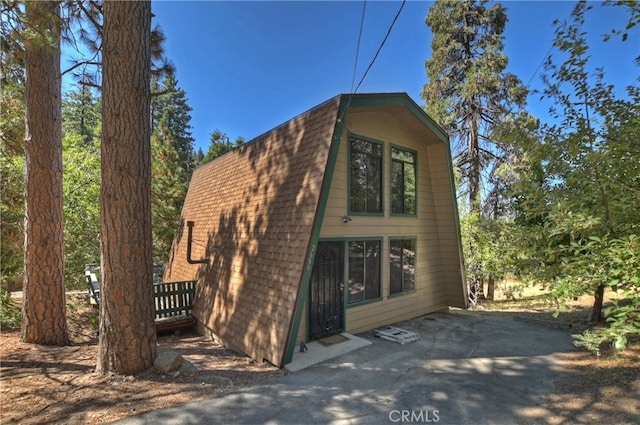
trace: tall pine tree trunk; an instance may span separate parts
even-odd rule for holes
[[[466,160],[469,196],[469,214],[477,214],[480,218],[482,214],[481,208],[480,183],[480,179],[482,168],[482,164],[480,156],[480,143],[479,128],[481,120],[481,113],[474,97],[468,98],[469,109],[467,151]],[[473,267],[474,270],[469,290],[472,298],[476,302],[484,298],[484,284],[482,276],[482,272]],[[472,231],[473,238],[470,240],[473,247],[473,251],[477,251],[476,246],[478,243],[477,232]]]
[[[470,118],[468,123],[469,127],[468,131],[467,152],[468,181],[469,193],[469,207],[471,213],[480,211],[481,200],[480,197],[480,177],[482,169],[482,164],[480,158],[479,131],[480,119],[480,112],[475,103],[475,99],[471,98],[469,102],[471,106]]]
[[[152,276],[150,134],[150,41],[151,5],[149,1],[104,1],[103,59],[103,128],[102,132],[101,243],[102,264],[99,356],[97,370],[102,373],[132,374],[143,371],[152,365],[156,355]]]
[[[25,89],[26,121],[25,155],[26,163],[25,194],[25,243],[23,297],[21,338],[26,342],[49,345],[66,345],[68,341],[65,297],[64,272],[62,153],[60,46],[60,19],[59,2],[29,1],[26,5],[27,26],[31,35],[25,42],[26,55],[25,59],[26,85]]]

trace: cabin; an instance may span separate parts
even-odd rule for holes
[[[165,281],[198,280],[193,312],[200,331],[233,349],[283,368],[291,360],[295,349],[302,342],[320,339],[342,332],[358,333],[449,308],[468,307],[450,148],[447,134],[405,93],[345,94],[336,96],[234,150],[194,170],[164,276]]]

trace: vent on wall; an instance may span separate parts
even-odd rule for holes
[[[187,245],[187,262],[190,264],[198,264],[207,263],[209,259],[205,258],[195,260],[191,258],[192,246],[193,227],[196,224],[192,221],[187,221],[188,232]]]

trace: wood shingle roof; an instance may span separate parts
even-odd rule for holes
[[[265,359],[280,368],[291,359],[301,325],[315,254],[325,214],[340,223],[340,213],[327,209],[330,190],[346,190],[345,140],[354,127],[347,122],[361,118],[365,131],[380,131],[423,143],[429,166],[423,174],[433,203],[431,216],[424,218],[422,226],[431,226],[433,247],[426,270],[434,276],[434,293],[443,293],[442,305],[466,306],[466,294],[450,152],[447,134],[405,93],[339,95],[304,113],[196,170],[193,174],[164,277],[165,281],[199,280],[193,313],[206,333],[212,333],[226,345],[259,360]],[[193,222],[190,257],[187,251],[189,237],[187,222]],[[340,159],[343,172],[340,176],[332,176]],[[346,237],[340,228],[329,237]]]
[[[180,280],[199,279],[194,315],[228,345],[258,359],[265,359],[278,366],[282,365],[318,207],[334,131],[337,123],[341,97],[338,96],[303,114],[231,152],[197,169],[193,174],[181,216],[181,223],[170,254],[165,280]],[[186,221],[194,221],[191,258],[204,260],[203,264],[188,264]]]

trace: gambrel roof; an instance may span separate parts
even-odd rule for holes
[[[392,114],[400,111],[408,126],[419,127],[433,139],[448,146],[448,138],[405,93],[392,94],[339,95],[213,161],[202,166],[194,172],[184,204],[179,228],[173,244],[165,277],[167,281],[199,279],[194,315],[228,345],[257,359],[265,359],[277,366],[283,366],[291,356],[313,260],[324,208],[323,200],[327,195],[333,174],[333,166],[343,132],[343,122],[347,111],[353,108],[388,108]],[[187,261],[187,221],[194,222],[190,258],[204,261],[195,265]]]

